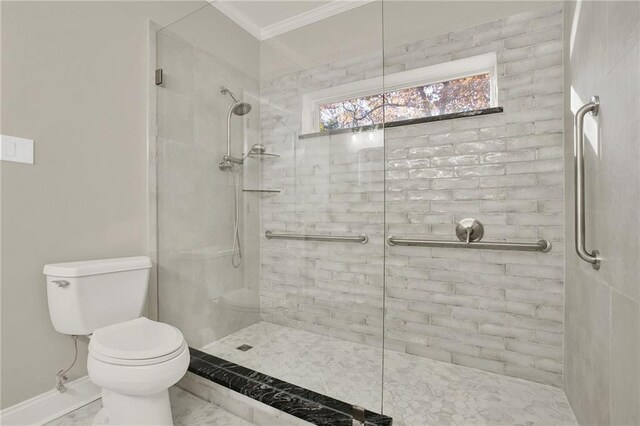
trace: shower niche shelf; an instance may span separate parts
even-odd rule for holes
[[[250,158],[262,159],[271,158],[276,158],[280,157],[280,155],[267,152],[267,148],[262,143],[255,143],[250,149],[246,156]]]
[[[251,193],[255,193],[274,194],[282,192],[280,191],[282,190],[270,189],[242,189],[243,192]]]
[[[246,155],[250,158],[262,159],[271,158],[279,158],[280,156],[281,155],[270,153],[255,153],[251,152]]]

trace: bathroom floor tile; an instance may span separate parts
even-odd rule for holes
[[[175,426],[211,425],[216,426],[246,426],[253,424],[227,411],[220,407],[203,400],[183,390],[173,386],[169,391],[171,400],[173,417]],[[80,408],[58,419],[46,424],[46,426],[79,426],[92,425],[93,419],[102,406],[101,401],[99,400]]]
[[[394,425],[455,424],[578,424],[562,390],[558,388],[461,366],[392,351],[385,351],[384,395],[381,394],[382,360],[381,349],[268,323],[262,322],[245,328],[205,347],[203,351],[254,370],[352,404],[393,417]],[[243,345],[253,346],[248,351],[238,350]]]

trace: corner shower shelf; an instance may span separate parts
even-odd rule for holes
[[[268,189],[244,189],[241,191],[245,192],[254,193],[280,193],[281,191],[282,190]]]

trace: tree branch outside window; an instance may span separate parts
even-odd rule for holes
[[[452,80],[424,85],[351,99],[320,106],[320,130],[328,130],[350,128],[397,121],[489,108],[491,100],[491,75],[486,73]]]

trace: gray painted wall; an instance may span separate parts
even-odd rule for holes
[[[68,337],[56,333],[50,322],[42,267],[45,263],[146,254],[147,193],[146,186],[146,122],[148,43],[148,18],[166,24],[203,6],[203,2],[2,2],[2,133],[36,139],[36,165],[2,163],[2,349],[1,406],[6,407],[54,388],[56,372],[69,365],[73,357],[73,345]],[[86,345],[82,342],[78,365],[70,374],[72,379],[86,374]]]

